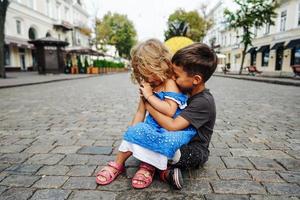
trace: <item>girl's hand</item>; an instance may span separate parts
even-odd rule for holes
[[[146,100],[151,96],[153,95],[152,87],[151,87],[149,83],[145,82],[142,82],[139,89],[141,94]]]

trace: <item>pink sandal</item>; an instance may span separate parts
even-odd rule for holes
[[[155,174],[155,167],[152,166],[146,163],[141,163],[139,166],[139,167],[138,171],[137,171],[132,179],[132,187],[138,189],[143,189],[147,187],[152,183],[154,174]],[[147,177],[141,170],[148,172],[151,175]],[[144,183],[142,184],[134,183],[134,181],[139,181]]]
[[[125,172],[125,167],[116,163],[117,162],[111,161],[109,163],[108,161],[108,166],[105,167],[100,170],[96,175],[96,182],[100,185],[105,185],[109,184],[117,178],[117,176],[124,172]],[[105,181],[101,181],[97,178],[100,176],[101,176],[105,178],[106,179]],[[116,172],[113,172],[111,168],[109,167],[111,167],[117,170]]]

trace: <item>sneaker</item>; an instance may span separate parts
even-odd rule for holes
[[[183,180],[181,170],[178,168],[172,168],[170,169],[164,170],[160,172],[160,177],[163,181],[168,183],[174,187],[175,189],[180,190],[182,189],[183,185]]]

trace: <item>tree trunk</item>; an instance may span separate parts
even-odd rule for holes
[[[244,63],[246,52],[248,45],[249,44],[245,44],[244,47],[243,51],[242,52],[242,57],[241,66],[239,71],[239,75],[243,74],[242,73]]]
[[[3,0],[1,1],[0,2],[0,78],[6,78],[5,67],[5,58],[4,54],[5,36],[5,21],[7,8],[9,4],[9,1],[7,0]]]

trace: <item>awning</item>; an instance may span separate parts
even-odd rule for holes
[[[66,50],[67,53],[72,53],[77,54],[88,55],[101,56],[105,56],[105,54],[92,49],[88,47],[76,46],[72,47],[68,47]]]
[[[256,52],[256,48],[258,47],[253,47],[251,48],[246,52],[249,53],[251,54]]]
[[[292,40],[287,44],[286,48],[293,48],[300,45],[300,39],[294,39],[296,40]]]
[[[280,48],[283,48],[284,47],[284,43],[286,42],[278,42],[280,43],[276,43],[271,49],[272,50],[276,50]]]
[[[218,56],[216,57],[220,59],[221,58],[226,58],[226,55],[222,54],[215,54]]]
[[[28,43],[28,40],[23,39],[15,37],[9,36],[5,36],[5,44],[18,47],[25,48],[33,48],[33,45]]]
[[[269,50],[270,46],[271,45],[264,45],[266,46],[262,46],[256,51],[259,52],[263,52]]]

